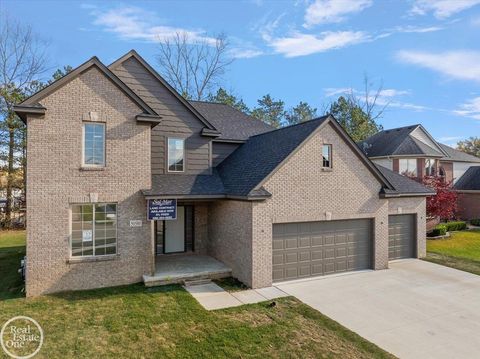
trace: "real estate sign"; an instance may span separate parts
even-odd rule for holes
[[[148,220],[176,220],[177,216],[177,199],[149,199],[147,206],[148,206],[147,211]]]

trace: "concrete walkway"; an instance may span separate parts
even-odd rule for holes
[[[289,295],[277,288],[272,287],[231,292],[226,291],[215,283],[209,283],[200,285],[186,286],[184,287],[206,310],[214,310],[238,306],[246,304],[251,304],[287,296]]]
[[[327,277],[306,281],[277,285],[282,291],[295,296],[302,301],[374,343],[400,358],[480,358],[480,276],[419,260],[391,261],[389,270],[373,271],[333,277]]]

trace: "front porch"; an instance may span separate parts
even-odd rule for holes
[[[173,255],[161,255],[156,257],[156,265],[155,272],[152,276],[144,275],[143,279],[145,286],[149,287],[177,283],[183,283],[186,281],[190,281],[206,279],[214,279],[223,278],[231,276],[232,270],[223,263],[207,255],[189,254],[177,254]]]

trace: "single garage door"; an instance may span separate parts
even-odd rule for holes
[[[393,215],[389,216],[389,260],[415,257],[416,232],[415,229],[415,215]]]
[[[275,282],[307,277],[371,268],[372,258],[372,222],[369,218],[359,220],[349,220],[273,224],[273,281]]]

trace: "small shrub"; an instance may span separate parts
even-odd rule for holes
[[[452,221],[444,224],[446,227],[448,232],[449,231],[457,231],[464,230],[468,227],[467,226],[466,222],[462,221]]]
[[[480,226],[480,218],[478,219],[473,219],[469,222],[473,225],[476,226]]]
[[[446,225],[442,224],[438,225],[427,235],[430,237],[435,237],[442,236],[446,235],[447,231],[447,229]]]

